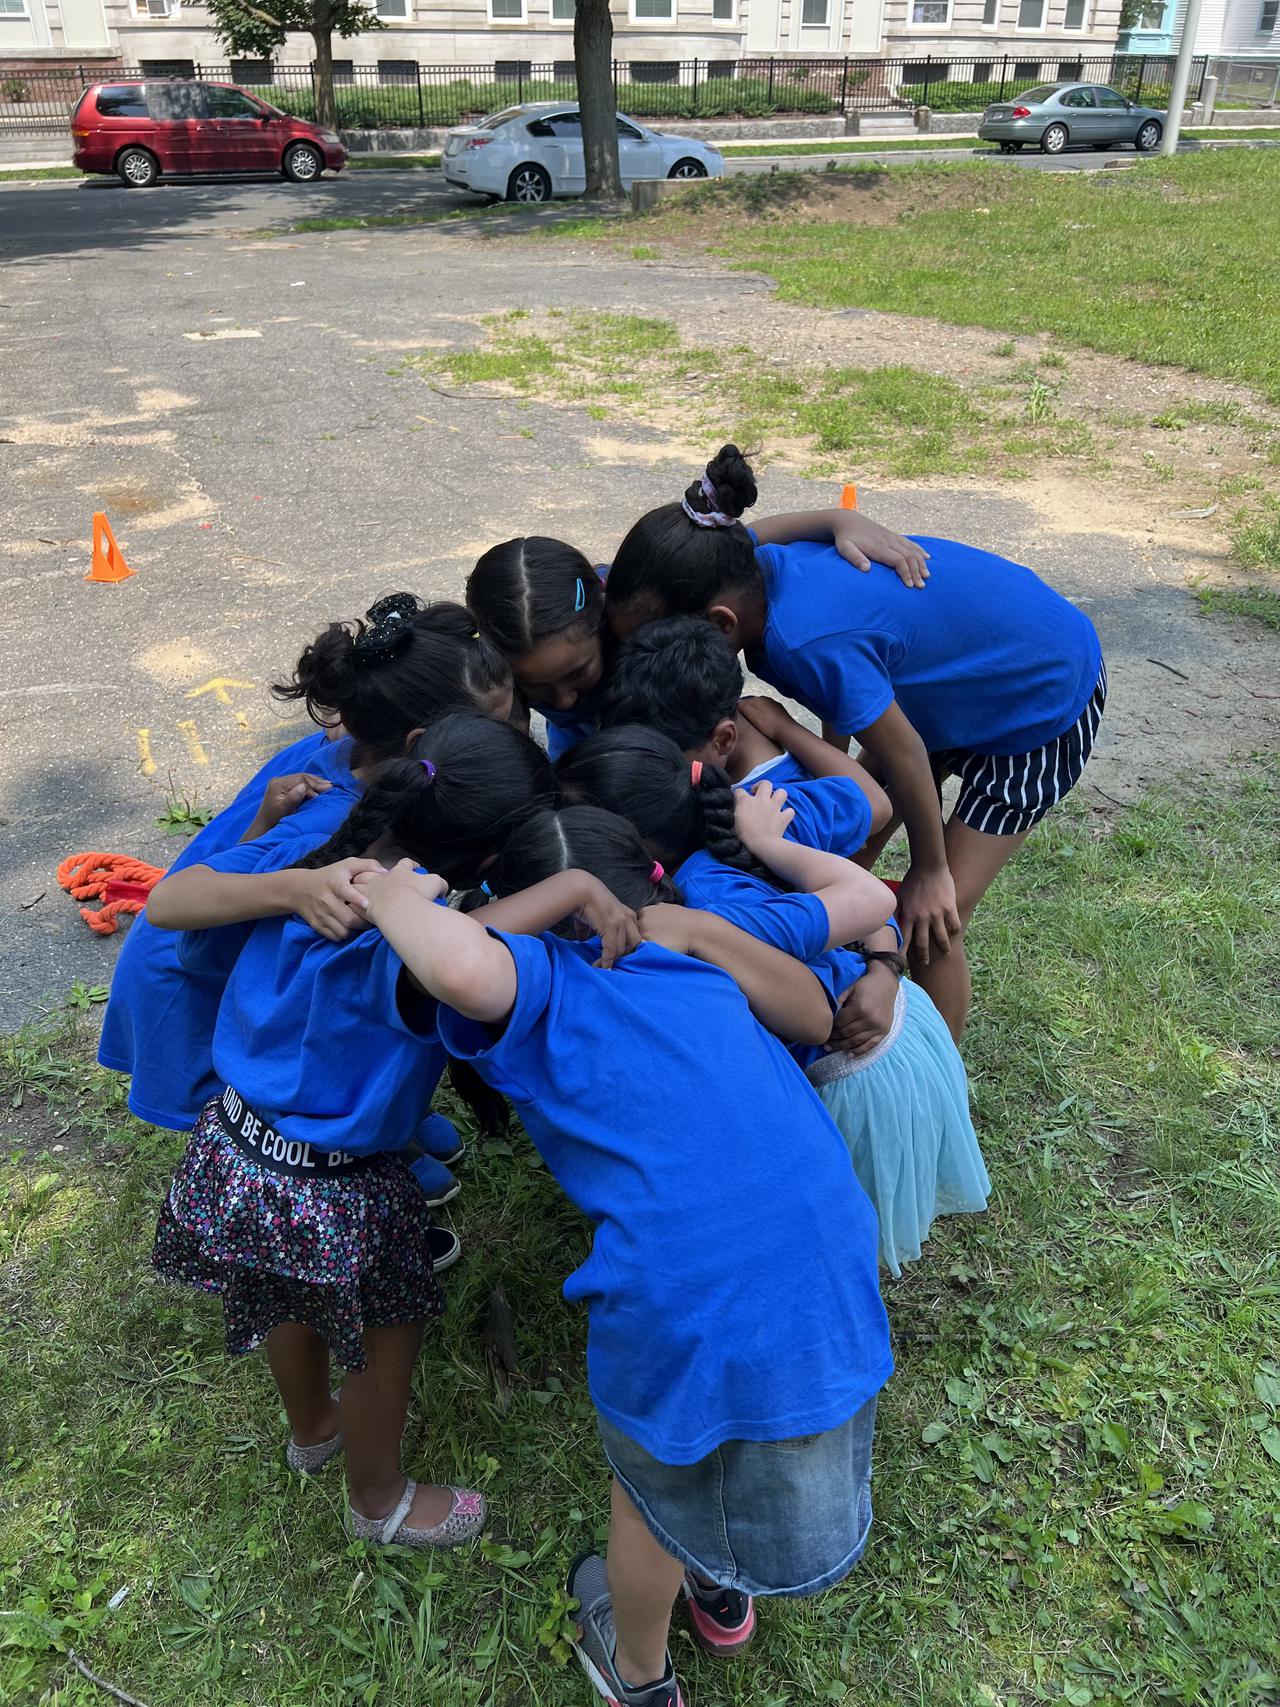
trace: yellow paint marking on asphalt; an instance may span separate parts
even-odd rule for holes
[[[202,744],[194,720],[187,719],[178,723],[177,727],[182,735],[192,762],[199,765],[207,765],[208,757]]]
[[[143,776],[151,776],[155,774],[156,766],[151,750],[150,730],[146,728],[140,728],[136,731],[139,766],[139,770]]]
[[[252,690],[256,684],[232,678],[213,678],[201,686],[187,691],[185,697],[189,699],[196,699],[212,692],[218,703],[227,705],[231,703],[229,690]]]

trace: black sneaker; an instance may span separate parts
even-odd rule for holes
[[[605,1563],[598,1555],[590,1554],[581,1556],[570,1569],[566,1592],[579,1602],[574,1650],[599,1697],[610,1707],[685,1707],[669,1652],[663,1678],[637,1686],[628,1685],[619,1677],[615,1663],[615,1633]]]
[[[440,1273],[454,1265],[459,1259],[462,1253],[461,1243],[456,1234],[446,1228],[433,1224],[428,1233],[428,1247],[431,1255],[434,1272]]]
[[[747,1646],[755,1634],[756,1616],[752,1597],[741,1591],[714,1586],[706,1587],[687,1571],[681,1589],[687,1602],[695,1639],[706,1652],[722,1656],[735,1654]]]

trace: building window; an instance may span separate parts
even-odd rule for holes
[[[266,59],[231,59],[229,66],[230,78],[232,82],[245,86],[267,86],[274,82],[274,67],[271,61]]]
[[[551,17],[553,21],[570,22],[574,20],[576,13],[576,7],[575,0],[551,0]]]
[[[495,81],[516,81],[530,77],[532,70],[532,61],[502,60],[495,62],[494,69]]]
[[[1167,8],[1164,0],[1155,0],[1155,3],[1143,5],[1138,12],[1137,28],[1144,31],[1158,31],[1162,30],[1165,13]]]
[[[1016,27],[1021,30],[1042,30],[1044,23],[1045,0],[1020,0]]]
[[[332,74],[335,85],[353,85],[355,81],[353,60],[347,59],[333,59],[332,64]]]
[[[1280,0],[1263,0],[1259,15],[1257,31],[1259,35],[1270,36],[1274,31],[1280,11]]]
[[[731,23],[735,22],[736,0],[713,0],[713,21]]]
[[[975,84],[982,84],[992,81],[993,66],[995,62],[989,61],[975,61],[973,67],[973,80]]]
[[[389,59],[377,61],[379,83],[388,84],[417,83],[417,64],[416,60]]]
[[[557,82],[576,82],[576,66],[573,60],[559,60],[553,62],[553,79]]]
[[[928,26],[946,28],[950,21],[950,0],[913,0],[910,20],[912,25],[916,27]]]
[[[675,11],[675,0],[631,0],[631,21],[674,21]]]
[[[1071,30],[1081,30],[1085,27],[1086,11],[1086,0],[1066,0],[1063,24],[1064,29]]]
[[[982,24],[984,28],[995,28],[998,24],[999,0],[984,0],[984,6]]]
[[[724,81],[732,81],[736,79],[738,68],[737,61],[725,61],[723,62],[712,62],[707,65],[706,72],[708,79],[716,79]]]
[[[1042,61],[1015,61],[1013,75],[1018,81],[1029,80],[1039,80],[1041,76]]]
[[[525,9],[524,0],[489,0],[489,20],[495,22],[523,22],[525,18]]]
[[[0,17],[6,16],[24,18],[28,16],[26,0],[0,0]]]
[[[829,0],[802,0],[801,25],[806,28],[827,28],[829,24]]]
[[[669,84],[678,82],[680,68],[677,62],[634,62],[630,63],[630,81],[635,84]]]
[[[144,59],[139,61],[139,66],[145,77],[156,79],[182,78],[193,79],[195,72],[193,60],[174,60],[166,59],[148,60]]]
[[[1057,76],[1059,81],[1077,81],[1082,77],[1083,64],[1081,60],[1059,61]]]

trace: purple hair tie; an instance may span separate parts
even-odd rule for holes
[[[428,782],[434,782],[437,775],[437,768],[432,761],[425,759],[420,761]]]
[[[693,508],[687,498],[681,500],[681,506],[688,517],[695,525],[704,528],[722,528],[735,526],[736,519],[717,508],[718,496],[715,486],[705,474],[701,481],[701,492],[712,508],[706,511],[699,511]]]

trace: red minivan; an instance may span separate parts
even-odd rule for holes
[[[77,105],[71,119],[74,164],[87,173],[117,174],[128,187],[152,186],[162,174],[185,175],[205,173],[278,172],[298,184],[316,181],[324,169],[340,170],[347,156],[338,133],[283,113],[236,86],[176,79],[163,81],[110,82],[90,86]]]

